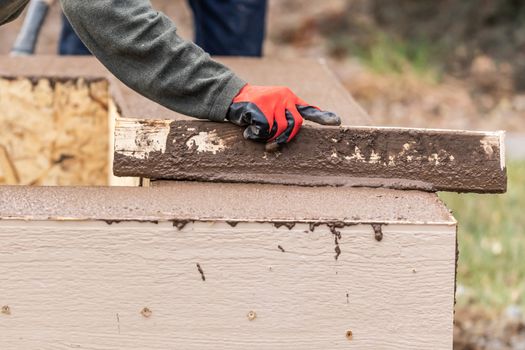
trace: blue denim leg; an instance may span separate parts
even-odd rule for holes
[[[195,43],[212,55],[241,56],[261,56],[264,37],[265,35],[265,23],[267,0],[188,0],[189,4],[193,11],[195,31]]]
[[[90,51],[86,47],[74,31],[71,25],[67,19],[63,14],[62,17],[62,29],[60,34],[59,45],[59,55],[91,55]]]

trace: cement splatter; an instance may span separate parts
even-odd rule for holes
[[[296,224],[295,222],[274,222],[274,227],[279,228],[283,226],[287,227],[290,231]]]
[[[374,236],[377,242],[378,240],[378,242],[382,241],[383,237],[382,226],[382,224],[371,224],[372,227],[374,232]]]
[[[217,135],[216,130],[199,132],[197,135],[191,137],[186,143],[187,148],[190,150],[195,148],[198,153],[202,153],[206,152],[214,155],[224,150],[226,147],[223,140]]]
[[[196,264],[199,274],[200,272],[200,274],[202,281],[206,281],[206,276],[205,278],[204,272],[199,263]]]
[[[121,220],[104,220],[108,225],[112,225],[113,223],[117,223],[117,224],[121,222]]]
[[[341,254],[341,250],[339,245],[339,241],[340,241],[342,237],[341,232],[336,228],[341,228],[345,227],[345,223],[330,223],[332,224],[328,224],[330,231],[334,237],[335,248],[334,249],[335,253],[334,260],[335,258],[336,262]]]
[[[178,231],[182,230],[189,222],[189,220],[173,220],[173,227],[176,227]]]

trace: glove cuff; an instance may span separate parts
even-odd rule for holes
[[[247,83],[235,75],[233,75],[219,93],[213,102],[210,109],[208,113],[208,119],[212,121],[224,121],[228,112],[228,110],[235,96],[237,96],[239,92]]]

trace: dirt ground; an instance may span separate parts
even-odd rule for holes
[[[386,125],[490,130],[505,129],[514,132],[525,132],[525,27],[511,23],[508,19],[517,10],[495,7],[500,1],[486,1],[469,16],[469,4],[475,5],[476,1],[454,1],[440,2],[441,12],[432,8],[433,1],[341,0],[316,1],[314,7],[311,0],[270,0],[267,36],[264,53],[269,56],[326,58],[346,87],[372,116],[378,125]],[[454,334],[456,350],[506,349],[525,349],[525,325],[523,315],[515,310],[495,315],[466,306],[457,306]],[[374,46],[377,33],[384,33],[408,42],[416,37],[416,33],[425,33],[431,42],[443,42],[448,51],[437,54],[421,45],[416,48],[416,52],[431,56],[420,70],[405,66],[403,59],[406,46],[388,46],[388,39]],[[154,6],[171,16],[178,26],[180,35],[188,39],[192,37],[191,14],[185,0],[152,0]],[[55,54],[60,23],[60,9],[55,5],[45,24],[37,49],[36,54]],[[18,20],[0,29],[0,54],[8,54],[22,21]],[[390,59],[383,48],[400,51],[401,63],[385,69],[382,64]],[[464,15],[465,20],[459,21],[452,14]],[[519,1],[506,1],[521,9]],[[360,49],[366,60],[357,58]],[[459,42],[447,39],[452,34]],[[455,2],[463,7],[454,8]],[[447,35],[443,34],[443,28],[447,28]]]

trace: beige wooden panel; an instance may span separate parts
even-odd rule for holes
[[[382,227],[383,239],[377,242],[372,226],[367,223],[341,228],[340,256],[334,260],[334,236],[324,224],[312,231],[307,224],[297,224],[291,229],[263,223],[239,223],[235,228],[225,223],[201,222],[189,223],[180,231],[170,222],[150,223],[126,222],[109,224],[102,221],[35,221],[1,220],[0,225],[0,305],[9,306],[9,312],[0,313],[0,340],[2,349],[277,349],[433,349],[451,349],[454,293],[455,248],[455,225],[412,225],[390,224]]]

